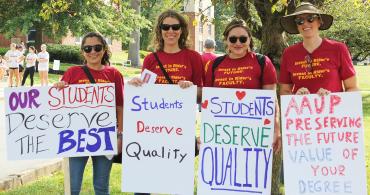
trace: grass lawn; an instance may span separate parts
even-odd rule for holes
[[[355,66],[358,73],[360,86],[361,90],[367,90],[362,92],[363,100],[364,123],[365,129],[365,142],[366,158],[367,180],[368,191],[370,195],[370,78],[368,75],[370,71],[370,66]],[[0,195],[13,195],[54,194],[64,194],[63,183],[63,172],[58,172],[50,176],[39,180],[27,185],[5,192],[0,192]],[[117,194],[130,195],[133,193],[120,193],[121,185],[121,169],[120,165],[114,164],[111,174],[110,185],[111,193],[112,195]],[[91,162],[89,162],[86,168],[81,195],[86,195],[93,194],[92,181],[92,169]],[[136,69],[127,67],[121,67],[118,67],[120,71],[130,76],[140,73],[140,69]],[[50,81],[57,80],[58,76],[50,75]],[[196,159],[195,167],[197,167],[198,160]]]

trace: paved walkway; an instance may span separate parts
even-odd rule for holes
[[[62,160],[60,159],[29,160],[25,160],[11,161],[7,160],[7,150],[6,139],[5,124],[4,91],[4,87],[8,87],[5,79],[0,82],[0,144],[0,162],[0,169],[1,167],[0,176],[0,191],[10,189],[28,183],[37,179],[43,176],[48,175],[62,168]]]

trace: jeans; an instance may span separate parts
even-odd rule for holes
[[[92,156],[93,170],[93,182],[94,190],[96,195],[109,195],[109,179],[112,166],[112,161],[107,159],[105,156]],[[71,195],[79,195],[81,188],[83,177],[84,170],[87,162],[89,158],[88,156],[84,157],[73,157],[69,158],[70,174]]]

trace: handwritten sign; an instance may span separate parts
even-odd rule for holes
[[[30,88],[26,87],[6,88],[4,92],[5,102],[5,116],[7,147],[7,156],[9,160],[49,158],[113,154],[117,153],[116,119],[115,104],[115,89],[113,84],[97,84],[95,85],[71,85],[61,90],[51,87],[36,87]]]
[[[272,146],[274,127],[275,103],[275,91],[266,90],[224,89],[220,88],[203,88],[202,109],[201,138],[202,144],[199,157],[198,188],[198,195],[223,195],[246,194],[262,194],[269,195],[271,190],[271,175],[273,155]]]
[[[141,87],[136,87],[129,85],[125,85],[124,110],[123,153],[122,153],[124,165],[122,171],[122,191],[129,192],[165,193],[178,194],[193,194],[194,184],[194,170],[195,120],[196,112],[195,108],[196,102],[196,86],[185,89],[181,89],[178,85],[158,85],[144,85]]]
[[[295,96],[282,96],[281,100],[282,110],[283,148],[284,146],[284,174],[286,195],[297,195],[301,194],[314,195],[346,195],[350,194],[357,195],[367,195],[366,188],[366,174],[364,154],[364,135],[361,94],[357,92],[349,92],[345,93],[333,93],[329,95],[321,97],[317,95]]]

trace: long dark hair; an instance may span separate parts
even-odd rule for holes
[[[189,33],[188,26],[187,22],[183,16],[177,12],[173,10],[168,10],[163,12],[159,15],[155,29],[155,35],[152,40],[152,46],[158,51],[163,51],[164,47],[164,41],[162,37],[162,32],[160,27],[165,19],[169,17],[177,19],[179,21],[181,28],[181,34],[178,43],[180,49],[184,49],[189,47],[188,40],[188,35]]]
[[[83,38],[81,44],[81,51],[83,51],[83,48],[87,38],[91,38],[94,37],[98,38],[101,43],[103,46],[104,54],[102,59],[101,62],[102,65],[110,65],[110,61],[109,61],[111,54],[111,53],[108,46],[107,42],[103,36],[99,33],[95,32],[88,32]],[[84,64],[86,64],[86,60],[84,60]]]
[[[37,51],[34,46],[31,46],[28,48],[33,50],[36,55],[37,53]]]

